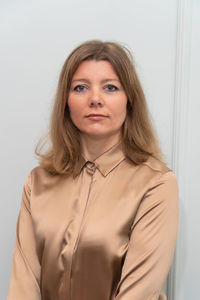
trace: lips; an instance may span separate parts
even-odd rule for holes
[[[103,117],[106,117],[106,115],[100,114],[90,114],[85,117],[99,117],[97,116],[101,117],[99,116]]]

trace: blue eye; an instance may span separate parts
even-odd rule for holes
[[[80,92],[84,91],[85,87],[86,86],[81,85],[77,85],[74,89],[75,91]]]
[[[106,87],[108,91],[115,91],[119,89],[115,86],[113,85],[107,85]]]

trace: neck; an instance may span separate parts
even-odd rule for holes
[[[93,137],[89,136],[81,135],[81,139],[82,151],[84,157],[88,160],[92,161],[95,159],[110,148],[119,142],[120,142],[120,135],[118,134],[117,136],[103,137]]]

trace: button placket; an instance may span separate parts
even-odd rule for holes
[[[79,229],[75,243],[73,250],[71,262],[70,279],[72,278],[73,270],[74,259],[75,253],[77,249],[79,242],[79,241],[83,227],[83,224],[85,219],[85,215],[87,211],[89,203],[88,204],[91,191],[92,186],[94,181],[94,176],[93,176],[95,172],[97,167],[95,164],[95,163],[88,161],[85,166],[86,171],[90,176],[91,177],[87,176],[87,182],[89,182],[89,185],[86,197],[87,198],[85,204],[84,203],[84,208],[79,227]],[[70,292],[70,300],[72,300],[72,294],[71,285],[69,290]]]

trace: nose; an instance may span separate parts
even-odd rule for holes
[[[99,91],[94,90],[92,91],[91,92],[89,98],[89,106],[103,106],[103,100],[102,96]]]

